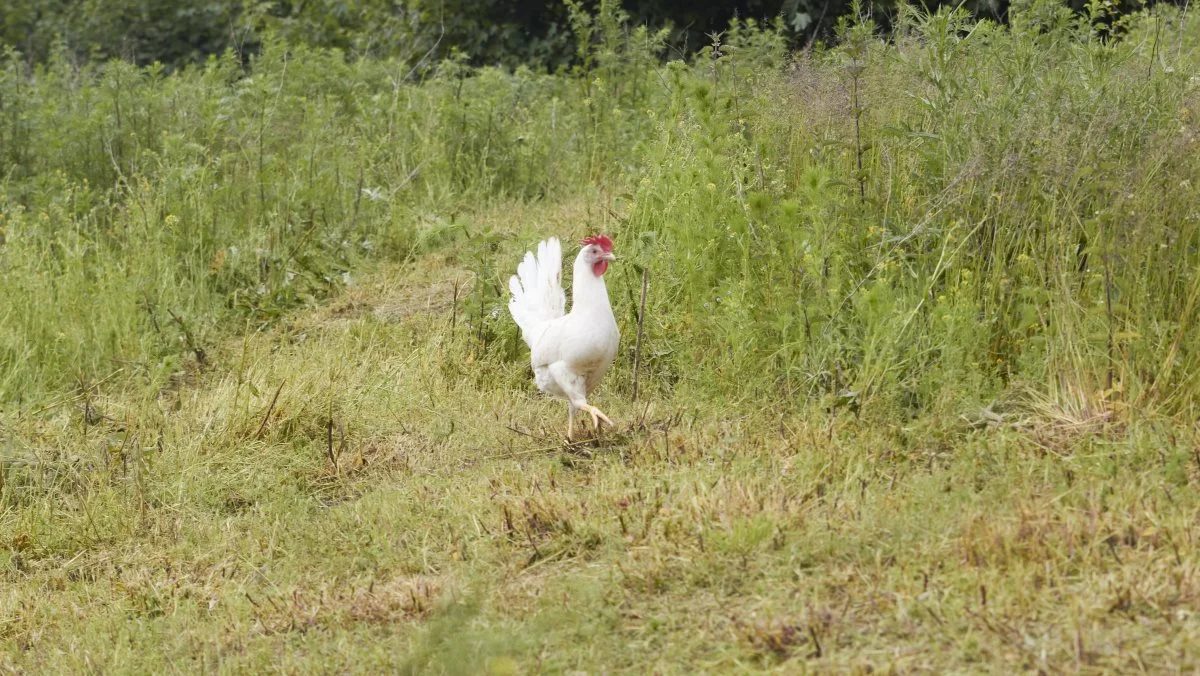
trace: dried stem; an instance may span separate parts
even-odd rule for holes
[[[278,386],[274,394],[263,418],[254,436],[256,438],[260,438],[270,418],[282,389],[286,382],[284,379]]]
[[[632,396],[632,400],[636,401],[638,397],[638,392],[640,365],[640,359],[643,335],[643,330],[648,284],[648,268],[642,268],[642,278],[640,306],[637,323],[637,334],[635,346],[633,374]]]

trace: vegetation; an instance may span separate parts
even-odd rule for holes
[[[421,69],[452,55],[464,55],[472,65],[503,65],[556,69],[574,65],[575,25],[571,14],[580,10],[603,13],[621,7],[636,23],[669,30],[671,53],[678,57],[691,55],[736,18],[773,22],[795,48],[831,37],[837,18],[851,10],[851,0],[740,0],[717,2],[682,0],[322,0],[249,1],[197,3],[166,0],[9,0],[0,11],[0,43],[18,47],[30,61],[42,62],[57,48],[79,59],[119,57],[145,66],[159,61],[171,69],[201,62],[207,57],[231,49],[242,55],[257,54],[266,35],[274,35],[293,45],[339,49],[356,57],[395,58]],[[1011,0],[936,0],[923,5],[932,8],[942,5],[965,8],[975,16],[1005,21]],[[870,0],[862,6],[887,23],[901,10],[897,0]],[[1146,0],[1105,0],[1095,3],[1118,16],[1145,8]],[[1088,0],[1069,0],[1072,10],[1083,10]]]
[[[886,40],[860,9],[838,24],[836,46],[791,54],[779,28],[738,22],[689,61],[663,61],[670,32],[630,27],[614,5],[568,11],[576,64],[569,73],[472,66],[466,53],[434,61],[420,80],[412,57],[356,58],[268,33],[256,54],[231,52],[182,69],[77,60],[64,45],[38,66],[11,50],[0,67],[0,351],[4,441],[0,479],[0,667],[14,671],[375,671],[489,672],[803,670],[1195,670],[1197,428],[1200,276],[1200,31],[1186,13],[1164,6],[1127,16],[1096,2],[1081,16],[1050,0],[1013,6],[1008,27],[952,9],[900,11]],[[613,235],[621,261],[607,276],[626,341],[597,403],[620,424],[597,439],[564,446],[562,405],[536,395],[503,289],[519,255],[543,235],[579,236],[601,230]],[[648,280],[640,353],[634,356],[643,278]]]

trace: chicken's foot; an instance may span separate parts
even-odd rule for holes
[[[614,426],[610,419],[601,411],[595,407],[588,404],[583,404],[578,406],[579,409],[589,413],[592,417],[593,423],[597,430],[599,430],[601,420],[610,426]]]

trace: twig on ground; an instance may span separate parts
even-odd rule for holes
[[[282,389],[286,383],[286,379],[280,383],[276,390],[259,426],[254,435],[254,438],[260,438],[270,418]]]
[[[638,391],[641,349],[642,345],[643,329],[648,283],[648,268],[642,268],[642,278],[640,307],[637,324],[637,333],[634,357],[634,366],[632,392],[632,400],[636,402],[638,395]]]

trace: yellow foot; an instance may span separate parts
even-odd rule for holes
[[[590,414],[592,417],[595,427],[599,430],[601,420],[610,426],[614,426],[610,419],[605,414],[595,407],[587,404],[578,406],[578,408]]]

